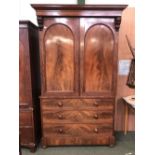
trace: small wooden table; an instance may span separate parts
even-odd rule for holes
[[[123,97],[123,98],[125,105],[125,116],[124,129],[124,134],[126,135],[127,134],[128,124],[128,117],[129,109],[132,108],[135,112],[135,96],[133,95],[131,96]]]

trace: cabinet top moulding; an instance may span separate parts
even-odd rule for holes
[[[99,17],[114,18],[115,22],[115,26],[116,30],[119,30],[119,28],[121,21],[121,17],[122,11],[128,6],[126,5],[68,5],[44,4],[31,4],[31,5],[36,11],[37,18],[39,27],[41,30],[43,27],[43,18],[46,17],[61,17],[59,16],[66,17]]]
[[[26,28],[28,27],[39,28],[31,22],[32,21],[26,20],[20,20],[19,23],[19,28]]]
[[[37,10],[103,10],[101,11],[106,10],[123,10],[128,6],[126,5],[114,5],[116,4],[110,5],[66,5],[50,4],[31,4],[32,7]]]

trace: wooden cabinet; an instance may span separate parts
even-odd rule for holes
[[[39,104],[40,86],[39,59],[39,47],[38,32],[38,28],[33,24],[29,21],[20,21],[19,24],[19,107],[20,105],[19,112],[19,116],[20,138],[20,142],[22,146],[28,147],[33,151],[34,151],[39,140],[41,135],[40,134],[40,109]]]
[[[42,90],[40,99],[41,103],[42,129],[42,145],[45,147],[51,145],[111,145],[115,143],[114,130],[114,120],[115,102],[117,78],[117,60],[118,38],[118,32],[121,21],[121,14],[126,5],[99,5],[101,6],[87,5],[82,6],[76,5],[51,5],[35,4],[31,6],[36,10],[39,27],[40,29],[39,34],[40,46],[41,78]]]

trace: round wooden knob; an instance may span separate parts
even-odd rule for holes
[[[63,131],[64,130],[60,128],[59,131],[59,133],[62,133]]]
[[[64,117],[60,114],[59,116],[58,114],[58,118],[61,119]]]
[[[94,106],[96,106],[97,108],[98,105],[97,101],[96,103],[95,101]]]
[[[94,131],[96,133],[98,133],[98,128],[95,128]]]
[[[59,107],[62,107],[63,105],[62,101],[61,103],[60,101],[58,104]]]
[[[94,117],[96,119],[98,119],[98,114],[95,114]]]

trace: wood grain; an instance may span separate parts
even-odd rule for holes
[[[45,94],[51,96],[60,96],[60,94],[66,96],[71,96],[79,94],[78,90],[79,88],[78,80],[79,76],[78,77],[79,71],[78,65],[79,61],[78,58],[79,44],[78,40],[79,36],[78,28],[79,24],[79,20],[78,19],[70,18],[45,18],[44,23],[44,27],[43,31],[40,32],[40,42],[41,58],[40,56],[41,61],[41,65],[42,91],[42,97],[44,93]]]
[[[83,145],[81,146],[88,145],[106,145],[110,143],[110,144],[114,144],[114,136],[98,136],[95,134],[90,136],[84,137],[85,136],[71,137],[67,137],[67,138],[64,136],[59,137],[55,137],[51,136],[53,137],[47,136],[49,137],[44,137],[42,142],[43,142],[44,145],[49,146],[53,145],[54,146],[58,146],[63,145],[61,146],[68,145]]]
[[[88,92],[103,92],[110,91],[112,87],[113,58],[113,54],[114,40],[112,32],[105,26],[101,24],[93,26],[87,31],[85,39],[85,58],[84,62],[85,84],[85,91]]]
[[[32,119],[32,113],[33,115],[32,111],[20,111],[19,116],[19,125],[22,126],[32,126],[32,122],[33,124]]]
[[[40,109],[39,104],[40,86],[40,75],[39,70],[40,72],[39,59],[39,55],[38,34],[38,29],[34,24],[29,21],[19,21],[19,116],[20,138],[21,146],[28,147],[33,153],[35,149],[37,144],[40,139],[41,134],[40,127],[41,129],[40,120]]]
[[[113,111],[106,111],[89,110],[78,110],[80,111],[74,110],[61,110],[57,111],[47,111],[43,112],[43,122],[44,124],[53,123],[103,123],[101,124],[108,123],[113,123]]]
[[[74,40],[73,35],[71,31],[67,26],[60,24],[56,24],[52,26],[47,29],[44,39],[46,56],[46,74],[47,84],[46,82],[47,87],[47,91],[73,91],[74,87]]]
[[[113,111],[114,109],[114,100],[113,102],[111,101],[106,101],[102,99],[42,99],[41,102],[41,107],[43,111],[50,110],[59,110],[61,109],[65,110],[70,109],[74,110],[77,109],[86,109],[101,110],[106,112],[107,111]]]
[[[120,26],[121,20],[121,16],[122,10],[127,6],[123,5],[84,6],[70,5],[43,5],[32,5],[36,10],[38,22],[40,27],[40,38],[41,60],[42,93],[40,98],[41,100],[42,130],[42,143],[43,147],[54,145],[89,145],[87,144],[96,145],[100,145],[104,144],[109,145],[114,144],[115,140],[114,133],[114,105],[116,93],[117,77],[117,52],[118,34],[117,32]]]
[[[113,133],[111,124],[105,123],[104,125],[92,124],[77,124],[73,123],[75,124],[52,124],[52,126],[48,124],[45,125],[43,129],[45,134],[44,135],[48,137],[49,136],[61,136],[59,137],[66,136],[70,136],[72,137],[77,136],[81,136],[83,135],[84,137],[96,135],[97,136],[111,136],[112,133],[112,131]]]
[[[29,146],[29,145],[33,140],[34,142],[33,130],[30,126],[29,128],[27,127],[28,128],[21,127],[20,130],[21,136],[22,134],[21,139],[21,145],[24,146]]]
[[[32,99],[31,90],[31,83],[30,66],[29,56],[28,41],[27,43],[28,37],[28,33],[26,29],[21,29],[23,30],[19,30],[19,101],[20,105],[26,105],[24,106],[31,104],[32,104],[32,102],[31,97]]]

